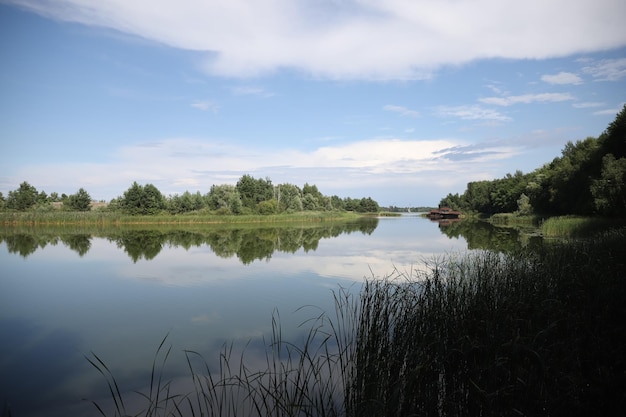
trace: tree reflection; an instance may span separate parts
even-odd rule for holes
[[[269,260],[276,251],[294,253],[301,249],[305,251],[315,251],[318,247],[321,239],[336,237],[344,233],[359,232],[370,235],[376,228],[379,220],[375,218],[363,218],[356,222],[341,223],[285,225],[275,226],[263,225],[256,227],[238,225],[197,228],[190,230],[155,227],[148,229],[122,229],[114,228],[108,229],[78,230],[34,228],[25,231],[13,229],[0,229],[0,242],[5,241],[10,253],[15,253],[25,257],[48,244],[57,244],[59,240],[82,257],[91,249],[91,240],[94,236],[106,238],[125,251],[134,262],[144,259],[149,260],[155,258],[166,245],[187,249],[207,245],[218,257],[227,258],[236,257],[244,264],[249,264],[257,260]]]
[[[42,243],[38,241],[34,235],[20,234],[5,236],[3,239],[7,246],[9,253],[14,253],[19,255],[25,258],[29,255],[33,253],[40,247],[42,248],[45,247],[47,242]]]
[[[123,249],[131,258],[135,263],[142,258],[148,260],[155,258],[160,252],[164,244],[167,240],[167,234],[154,230],[133,230],[121,232],[121,236],[111,240],[116,242],[118,248]]]
[[[57,245],[61,240],[67,247],[76,252],[82,257],[88,252],[91,247],[91,234],[85,233],[77,233],[71,231],[53,231],[46,229],[38,229],[34,228],[26,231],[22,230],[4,230],[0,231],[0,243],[5,241],[9,253],[14,253],[26,258],[37,250],[45,248],[48,245]]]
[[[442,233],[450,238],[454,238],[463,237],[466,241],[469,249],[495,250],[503,252],[513,252],[524,248],[533,249],[537,248],[542,244],[542,239],[530,230],[524,230],[512,227],[498,227],[486,222],[482,221],[462,220],[453,222],[442,222],[438,225]]]
[[[81,258],[83,256],[88,252],[91,247],[91,236],[87,234],[74,234],[61,237],[61,240],[71,249],[77,252]]]

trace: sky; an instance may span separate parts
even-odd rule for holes
[[[469,181],[492,180],[520,170],[526,174],[559,156],[566,143],[600,135],[626,103],[626,3],[622,0],[335,0],[97,0],[0,0],[0,191],[5,196],[25,180],[41,191],[72,194],[82,187],[96,200],[109,200],[123,194],[133,182],[154,184],[166,196],[186,191],[207,193],[212,185],[235,184],[244,174],[271,179],[273,184],[315,184],[324,195],[356,198],[371,197],[382,206],[436,206],[448,193],[462,193]]]

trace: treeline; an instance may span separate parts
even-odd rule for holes
[[[306,211],[351,211],[363,213],[378,212],[380,208],[377,202],[370,197],[364,197],[360,199],[344,198],[334,195],[329,197],[322,194],[315,185],[305,184],[302,188],[289,183],[273,185],[269,178],[258,179],[246,174],[241,177],[236,185],[213,185],[206,194],[186,192],[165,197],[154,184],[139,185],[136,181],[120,196],[103,205],[97,210],[117,211],[132,215],[147,215],[167,213],[176,214],[195,212],[205,212],[213,214],[269,214],[292,213]],[[25,180],[16,190],[9,192],[6,198],[0,192],[0,208],[4,210],[24,211],[35,210],[47,211],[58,207],[70,211],[90,211],[94,205],[88,192],[81,187],[76,193],[69,195],[54,192],[49,195],[43,191],[39,191]]]
[[[565,215],[569,214],[588,216],[598,215],[614,217],[626,215],[626,104],[616,118],[598,138],[591,137],[574,143],[568,142],[562,151],[561,156],[528,174],[517,171],[497,180],[469,182],[464,194],[449,194],[440,201],[440,205],[463,211],[476,212],[487,214],[502,213],[516,213],[520,215]]]

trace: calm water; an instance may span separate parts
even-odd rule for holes
[[[403,216],[399,218],[371,219],[367,222],[342,226],[268,227],[257,229],[218,228],[188,231],[154,229],[149,231],[127,230],[100,232],[38,230],[37,235],[0,228],[0,401],[10,405],[14,416],[96,415],[95,407],[82,399],[97,400],[107,397],[106,382],[84,357],[93,351],[108,364],[123,390],[140,390],[147,385],[154,352],[165,335],[173,348],[167,364],[168,375],[173,377],[187,373],[183,349],[197,350],[211,363],[225,342],[250,342],[250,356],[271,331],[272,314],[278,312],[284,329],[283,338],[298,340],[299,322],[333,308],[332,292],[340,285],[358,291],[365,278],[386,276],[395,270],[406,271],[420,267],[422,260],[445,253],[488,247],[491,242],[512,246],[529,243],[512,231],[498,230],[483,224],[469,226],[457,224],[445,227],[416,216]]]

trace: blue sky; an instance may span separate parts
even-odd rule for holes
[[[529,172],[558,156],[567,142],[600,135],[626,102],[626,2],[619,0],[544,1],[459,0],[264,0],[196,1],[132,0],[0,0],[0,190],[5,195],[26,180],[41,191],[71,194],[83,187],[97,200],[118,197],[134,182],[154,184],[166,195],[187,191],[207,193],[213,184],[234,184],[244,174],[271,179],[273,183],[316,184],[323,194],[359,198],[369,195],[384,206],[436,205],[447,193],[463,192],[468,181],[495,179],[518,170]]]

